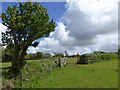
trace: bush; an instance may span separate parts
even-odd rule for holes
[[[55,53],[55,57],[63,57],[65,56],[61,53]]]
[[[39,59],[43,58],[43,53],[41,52],[36,52],[38,53],[30,54],[26,55],[25,58],[27,60]]]
[[[108,52],[98,51],[93,52],[95,53],[86,54],[86,55],[88,58],[88,60],[93,60],[97,61],[106,60],[114,59],[118,58],[118,54],[115,52]]]
[[[13,60],[13,56],[8,54],[4,54],[2,58],[2,62],[9,62]]]
[[[9,62],[13,60],[13,54],[12,54],[10,49],[8,48],[7,48],[3,50],[2,55],[2,62]]]

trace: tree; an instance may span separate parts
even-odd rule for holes
[[[22,69],[26,62],[25,59],[26,52],[29,46],[33,46],[35,47],[37,46],[39,42],[34,41],[42,37],[47,37],[51,31],[54,31],[55,25],[55,23],[53,19],[51,21],[48,14],[47,13],[47,9],[40,4],[41,3],[36,2],[32,3],[33,2],[27,2],[25,3],[19,3],[19,5],[15,5],[11,7],[9,5],[6,11],[2,13],[2,22],[7,28],[6,32],[4,33],[2,33],[2,43],[7,46],[13,55],[12,65],[10,70],[15,74],[16,74]]]
[[[13,54],[9,51],[10,50],[6,48],[3,52],[2,50],[2,62],[10,62],[13,58]]]
[[[65,56],[61,53],[55,53],[55,57],[63,57]]]
[[[49,53],[43,53],[43,58],[47,58],[51,57],[51,54]]]
[[[41,52],[37,52],[36,55],[37,57],[35,58],[40,59],[43,57],[43,53]]]

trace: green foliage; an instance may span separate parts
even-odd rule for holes
[[[49,53],[44,53],[43,56],[43,58],[47,58],[51,57],[51,54]]]
[[[2,50],[2,62],[9,62],[13,60],[13,53],[12,55],[10,48],[9,50],[7,46],[6,49],[5,48],[3,52]]]
[[[37,60],[28,60],[26,65],[24,66],[23,70],[22,74],[23,72],[22,80],[23,78],[23,85],[24,87],[24,83],[32,82],[36,80],[34,79],[39,79],[40,80],[44,75],[48,75],[53,69],[58,68],[54,65],[56,65],[54,61],[55,60],[57,59],[55,58],[43,58],[45,59]],[[20,80],[18,76],[16,79],[17,80],[12,79],[10,80],[13,80],[14,84],[16,88],[20,88]],[[9,74],[6,74],[3,73],[3,83],[4,87],[6,83],[5,81],[6,79],[4,77],[7,75],[8,78],[9,76]],[[2,63],[2,67],[5,68],[11,65],[10,63]],[[1,71],[4,72],[6,71],[4,70]]]
[[[24,3],[19,3],[19,6],[15,5],[14,4],[11,8],[9,5],[6,11],[2,13],[2,18],[3,26],[4,24],[7,28],[6,32],[4,33],[2,33],[2,43],[8,47],[13,54],[13,58],[12,63],[13,69],[11,70],[16,73],[15,71],[18,67],[21,68],[23,67],[25,63],[24,59],[26,54],[26,52],[29,46],[34,46],[35,48],[38,44],[38,42],[34,42],[35,40],[40,38],[43,37],[47,37],[52,30],[53,32],[55,25],[55,23],[52,18],[52,20],[50,20],[49,15],[47,13],[47,9],[40,4],[41,3],[36,2],[32,3],[33,2],[28,2]]]
[[[51,57],[51,54],[47,53],[37,52],[38,53],[28,54],[25,56],[26,61],[27,60],[34,60],[38,59],[47,58]]]
[[[88,60],[92,60],[99,61],[105,60],[118,59],[118,53],[116,52],[108,52],[98,51],[93,52],[95,53],[85,54],[88,58]]]
[[[41,52],[37,52],[37,58],[42,58],[43,57],[43,53]]]
[[[63,57],[65,56],[61,53],[55,53],[55,57]]]
[[[25,58],[27,60],[32,60],[39,59],[43,58],[43,53],[41,52],[36,52],[38,53],[30,54],[26,55]]]
[[[2,57],[2,62],[10,62],[13,58],[13,56],[8,54],[4,54]]]

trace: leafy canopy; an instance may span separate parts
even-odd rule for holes
[[[47,9],[45,8],[37,2],[33,3],[29,2],[26,3],[19,3],[19,6],[15,5],[12,7],[8,6],[8,7],[5,13],[2,13],[2,17],[3,25],[7,26],[8,28],[6,32],[4,33],[2,33],[2,41],[4,45],[7,45],[13,47],[13,45],[16,45],[20,48],[18,49],[22,49],[25,45],[26,47],[31,46],[35,46],[35,47],[39,44],[36,42],[32,43],[33,41],[42,37],[44,37],[48,36],[50,32],[54,30],[55,24],[55,23],[52,18],[51,22],[50,19],[47,13]]]

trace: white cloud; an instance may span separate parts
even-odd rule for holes
[[[2,43],[2,39],[1,41],[2,38],[1,33],[6,31],[7,27],[5,26],[1,23],[0,24],[0,43]]]
[[[115,51],[117,50],[118,42],[118,0],[67,0],[67,2],[65,5],[66,11],[63,16],[61,16],[60,22],[57,22],[58,24],[55,29],[55,31],[50,33],[50,36],[41,40],[37,48],[30,47],[29,50],[30,50],[29,53],[34,53],[38,51],[39,51],[47,53],[54,53],[58,52],[63,53],[66,49],[69,53],[70,54],[83,53],[87,53],[92,52],[96,50],[111,51]]]
[[[116,51],[118,48],[118,33],[114,33],[114,34],[100,35],[98,36],[96,40],[97,46],[99,50],[108,51]]]
[[[54,39],[55,38],[45,38],[44,40],[40,41],[39,45],[37,45],[39,46],[35,48],[31,47],[28,49],[30,50],[29,53],[34,53],[40,51],[38,52],[51,53],[55,53],[60,52],[58,53],[63,53],[64,51],[63,47],[60,45],[59,41]]]
[[[65,14],[62,18],[63,19],[67,21],[68,21],[68,26],[67,24],[66,30],[70,31],[69,32],[69,35],[76,38],[77,40],[78,38],[81,42],[87,40],[85,41],[90,40],[91,40],[90,42],[91,44],[92,39],[96,38],[96,35],[103,34],[111,33],[117,31],[117,18],[118,20],[117,15],[117,4],[115,0],[99,0],[101,1],[93,0],[81,0],[76,3],[77,2],[68,2],[66,6],[67,10]]]
[[[83,53],[87,53],[92,52],[96,50],[111,51],[115,51],[117,50],[118,40],[118,23],[117,25],[118,17],[118,4],[117,6],[118,0],[76,0],[67,0],[67,4],[65,5],[66,11],[62,17],[61,17],[60,21],[55,29],[55,31],[50,34],[50,37],[46,38],[49,40],[43,40],[39,45],[39,50],[43,51],[43,52],[47,51],[52,52],[64,52],[64,50],[66,50],[70,53],[69,54]],[[43,47],[47,49],[49,50],[44,50],[42,49]],[[64,24],[65,22],[65,26]]]
[[[61,22],[60,21],[55,29],[55,31],[50,34],[50,38],[54,38],[54,39],[59,41],[61,45],[66,46],[71,46],[72,45],[74,41],[74,37],[70,37],[69,35],[69,31],[66,31],[66,26]],[[67,43],[66,44],[66,42],[67,42]]]

